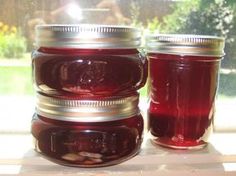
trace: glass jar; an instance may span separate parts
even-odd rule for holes
[[[219,70],[220,63],[223,55],[224,42],[223,38],[209,36],[187,35],[173,35],[163,34],[161,35],[151,35],[147,37],[147,48],[150,70],[150,103],[148,112],[149,128],[153,142],[162,146],[178,149],[196,149],[204,147],[207,143],[208,137],[211,132],[215,109],[215,99],[217,91]]]
[[[130,96],[134,90],[135,92],[145,84],[147,76],[147,59],[140,53],[138,49],[140,45],[141,32],[135,28],[114,26],[92,25],[41,25],[36,27],[36,45],[37,49],[32,53],[34,81],[38,92],[57,97],[75,97],[87,99],[97,97],[97,98],[114,96]]]
[[[48,96],[38,94],[37,100],[36,113],[32,121],[32,134],[35,139],[35,150],[48,159],[56,163],[69,166],[90,167],[96,167],[112,165],[120,163],[134,156],[139,150],[142,142],[143,124],[143,120],[138,107],[138,94],[129,97],[121,98],[111,98],[104,100],[77,100],[53,98]]]

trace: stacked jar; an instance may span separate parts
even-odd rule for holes
[[[145,84],[147,77],[147,60],[139,51],[141,40],[141,33],[137,28],[126,27],[95,25],[41,25],[36,27],[36,45],[37,49],[33,52],[32,56],[33,78],[37,95],[36,112],[32,121],[32,134],[35,139],[35,149],[48,159],[60,164],[72,166],[89,167],[96,167],[117,164],[130,158],[138,152],[142,141],[143,125],[143,120],[138,107],[139,97],[138,90]]]

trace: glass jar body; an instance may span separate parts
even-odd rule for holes
[[[217,57],[191,56],[186,56],[166,54],[150,53],[149,52],[151,93],[151,99],[148,112],[149,124],[149,129],[154,143],[171,148],[182,149],[203,148],[207,143],[208,137],[212,128],[212,122],[214,117],[215,101],[218,83],[218,76],[220,61],[221,58]]]
[[[136,49],[94,49],[50,48],[42,48],[42,47],[32,53],[33,64],[32,62],[33,70],[33,78],[38,92],[59,97],[75,97],[87,99],[114,96],[126,96],[131,94],[140,88],[145,84],[147,77],[147,59]]]
[[[98,167],[112,165],[120,163],[134,156],[139,151],[143,136],[142,137],[143,129],[143,121],[142,116],[138,114],[130,118],[113,121],[101,122],[70,122],[54,120],[35,114],[32,123],[32,134],[36,141],[35,146],[37,152],[38,152],[50,160],[59,164],[71,166],[88,167]]]

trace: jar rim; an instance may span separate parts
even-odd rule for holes
[[[42,25],[37,25],[35,29],[36,30],[36,34],[35,47],[52,47],[75,48],[108,48],[106,49],[113,48],[136,48],[140,47],[141,43],[141,31],[137,28],[132,27],[128,26],[110,25],[83,24],[46,24]]]
[[[139,101],[139,95],[133,95],[128,97],[120,98],[110,98],[103,100],[84,100],[66,99],[62,99],[48,96],[40,94],[37,94],[36,105],[36,113],[45,117],[53,119],[65,121],[80,122],[100,122],[111,121],[129,118],[139,113],[138,103]]]
[[[206,56],[221,57],[225,55],[224,51],[225,39],[226,38],[220,37],[207,35],[203,35],[181,34],[149,34],[145,37],[147,53],[148,52],[156,53],[169,54],[185,55],[200,56]]]

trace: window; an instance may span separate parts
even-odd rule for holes
[[[144,33],[147,31],[165,33],[178,33],[201,34],[222,36],[226,37],[225,58],[222,62],[222,68],[220,74],[220,78],[218,98],[216,109],[215,130],[236,130],[236,121],[234,117],[236,102],[236,34],[236,2],[233,0],[194,0],[147,0],[89,0],[85,1],[79,0],[56,0],[52,1],[44,0],[39,1],[33,0],[0,0],[0,15],[0,104],[1,108],[0,119],[0,133],[18,132],[21,133],[29,133],[30,129],[30,121],[34,111],[34,93],[31,81],[31,65],[30,54],[34,47],[34,27],[38,24],[46,24],[55,23],[59,24],[68,23],[86,23],[107,24],[130,25],[139,27],[143,29]],[[142,89],[142,96],[145,97],[146,93],[146,89]]]

